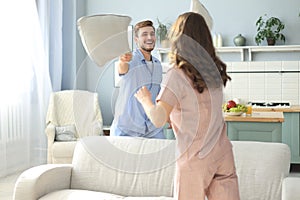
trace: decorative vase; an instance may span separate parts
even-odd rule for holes
[[[217,37],[217,47],[222,47],[223,45],[222,37],[221,34],[218,34]]]
[[[212,37],[213,41],[213,46],[216,47],[217,47],[217,34],[213,34],[213,39]]]
[[[238,34],[234,39],[233,41],[236,47],[237,46],[244,46],[246,42],[246,38],[240,34]]]

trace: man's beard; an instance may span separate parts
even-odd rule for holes
[[[152,47],[148,47],[148,48],[144,46],[146,45],[141,45],[141,49],[149,53],[151,53],[152,50],[153,52],[153,50],[155,46],[154,44]]]
[[[154,48],[154,46],[150,48],[147,48],[143,46],[142,45],[141,49],[147,52],[151,53]]]

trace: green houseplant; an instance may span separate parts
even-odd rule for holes
[[[268,19],[267,15],[263,15],[265,16],[260,16],[256,22],[257,29],[257,33],[255,37],[255,40],[258,46],[265,38],[267,41],[269,46],[270,45],[274,45],[277,40],[281,40],[285,42],[285,35],[281,33],[282,31],[285,27],[284,23],[278,18],[274,17],[269,17]]]
[[[168,33],[168,29],[170,25],[169,25],[162,23],[157,17],[158,26],[156,30],[156,33],[158,40],[162,47],[167,47],[169,42],[167,37]]]

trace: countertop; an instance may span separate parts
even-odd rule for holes
[[[300,105],[294,105],[290,106],[290,108],[273,108],[257,107],[253,107],[253,111],[269,112],[300,112]]]
[[[257,111],[253,111],[252,115],[249,115],[243,114],[240,116],[232,116],[224,115],[225,121],[230,122],[284,122],[284,117],[283,112],[275,111],[277,112],[269,112],[271,111],[265,112]]]

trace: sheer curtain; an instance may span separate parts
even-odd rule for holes
[[[44,40],[44,44],[49,64],[49,70],[53,91],[60,91],[62,84],[63,60],[62,56],[63,52],[62,43],[63,43],[62,39],[63,33],[62,35],[63,23],[63,0],[36,0],[37,7],[40,20],[41,27]]]
[[[46,137],[44,132],[45,122],[45,115],[47,108],[50,93],[52,90],[49,73],[49,66],[47,41],[49,41],[47,31],[42,31],[35,0],[14,0],[2,2],[0,9],[1,32],[0,43],[0,50],[1,54],[0,65],[0,158],[0,177],[22,170],[32,166],[46,162]]]

